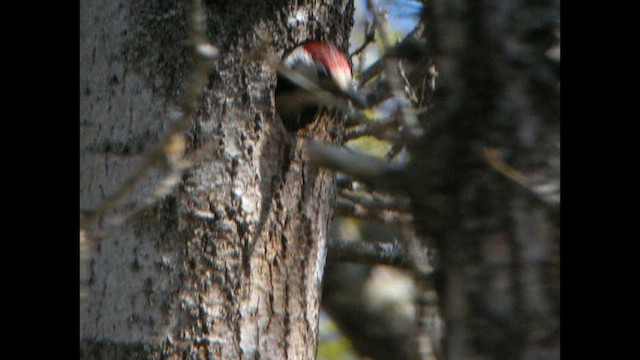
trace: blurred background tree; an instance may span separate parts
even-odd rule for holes
[[[559,102],[560,24],[558,0],[533,3],[520,1],[361,1],[356,8],[356,29],[352,34],[351,46],[362,89],[376,105],[361,119],[346,127],[347,146],[392,163],[401,164],[406,171],[396,171],[382,164],[374,177],[359,176],[347,166],[329,165],[346,173],[338,200],[338,213],[344,216],[334,221],[333,243],[325,276],[323,306],[350,340],[355,352],[370,359],[484,359],[559,358],[559,175],[560,171]],[[422,246],[435,270],[421,270],[405,251],[411,248],[401,216],[409,216],[416,229],[413,235]],[[382,193],[410,202],[408,213],[405,207],[385,207],[373,200]],[[424,134],[414,138],[409,134],[412,124],[398,107],[410,108]],[[363,251],[363,244],[376,244],[379,248],[368,248],[368,255],[346,255],[344,249]],[[381,244],[398,247],[391,267],[389,254],[381,252]],[[386,71],[377,67],[383,54],[396,61],[385,61]],[[388,120],[400,113],[401,120],[388,127]],[[391,73],[397,70],[396,93]],[[387,176],[400,185],[389,186]]]

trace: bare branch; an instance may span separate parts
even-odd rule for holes
[[[306,153],[309,160],[317,166],[324,167],[347,174],[377,189],[389,191],[396,193],[404,193],[407,189],[406,185],[409,178],[404,168],[398,164],[386,162],[365,154],[356,152],[343,147],[328,144],[324,144],[313,141],[306,141]]]
[[[380,121],[368,121],[345,129],[345,139],[348,140],[368,135],[373,136],[377,138],[394,142],[399,140],[399,136],[390,135],[388,130],[395,130],[398,124],[397,117],[393,114]]]
[[[419,359],[430,360],[441,359],[439,343],[441,336],[441,323],[438,314],[438,299],[435,291],[435,287],[433,275],[433,268],[428,250],[425,246],[425,241],[421,241],[417,236],[413,224],[413,218],[398,224],[398,238],[408,256],[410,263],[409,268],[412,272],[417,289],[415,303],[416,307],[417,341],[417,346],[416,351]]]
[[[376,210],[380,209],[400,211],[409,211],[409,202],[407,198],[385,194],[378,192],[371,192],[360,190],[352,191],[346,190],[342,190],[339,195],[348,200],[360,204],[370,210]]]
[[[359,203],[342,198],[338,198],[336,202],[336,215],[346,217],[353,217],[363,221],[379,223],[394,226],[406,220],[411,215],[397,211],[382,209],[369,209]]]
[[[341,241],[333,239],[328,242],[327,260],[332,261],[352,262],[375,265],[388,265],[406,269],[410,267],[410,262],[402,247],[396,243],[386,243],[359,241]]]

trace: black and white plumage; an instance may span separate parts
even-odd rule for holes
[[[295,131],[310,123],[314,118],[320,106],[328,106],[335,105],[336,100],[349,100],[355,105],[362,108],[367,107],[366,102],[355,90],[352,83],[352,77],[351,66],[345,54],[330,43],[322,41],[308,41],[295,48],[283,58],[283,64],[285,68],[293,70],[296,75],[302,75],[311,86],[306,87],[302,84],[293,80],[285,74],[278,74],[278,82],[276,90],[276,109],[288,131]],[[327,96],[322,96],[321,90],[332,95],[330,100]],[[314,86],[320,91],[313,91]]]

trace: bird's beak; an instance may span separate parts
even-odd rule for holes
[[[345,97],[352,101],[353,104],[357,107],[363,109],[368,107],[368,105],[365,98],[363,97],[354,90],[356,89],[350,89],[346,90],[343,90],[342,93]]]

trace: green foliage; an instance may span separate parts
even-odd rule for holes
[[[348,339],[341,334],[333,321],[327,317],[326,317],[320,321],[320,342],[318,347],[317,360],[355,360],[359,357],[356,356],[352,346]]]
[[[345,145],[351,148],[368,154],[382,159],[392,146],[388,142],[378,139],[372,136],[364,136],[348,141]]]

